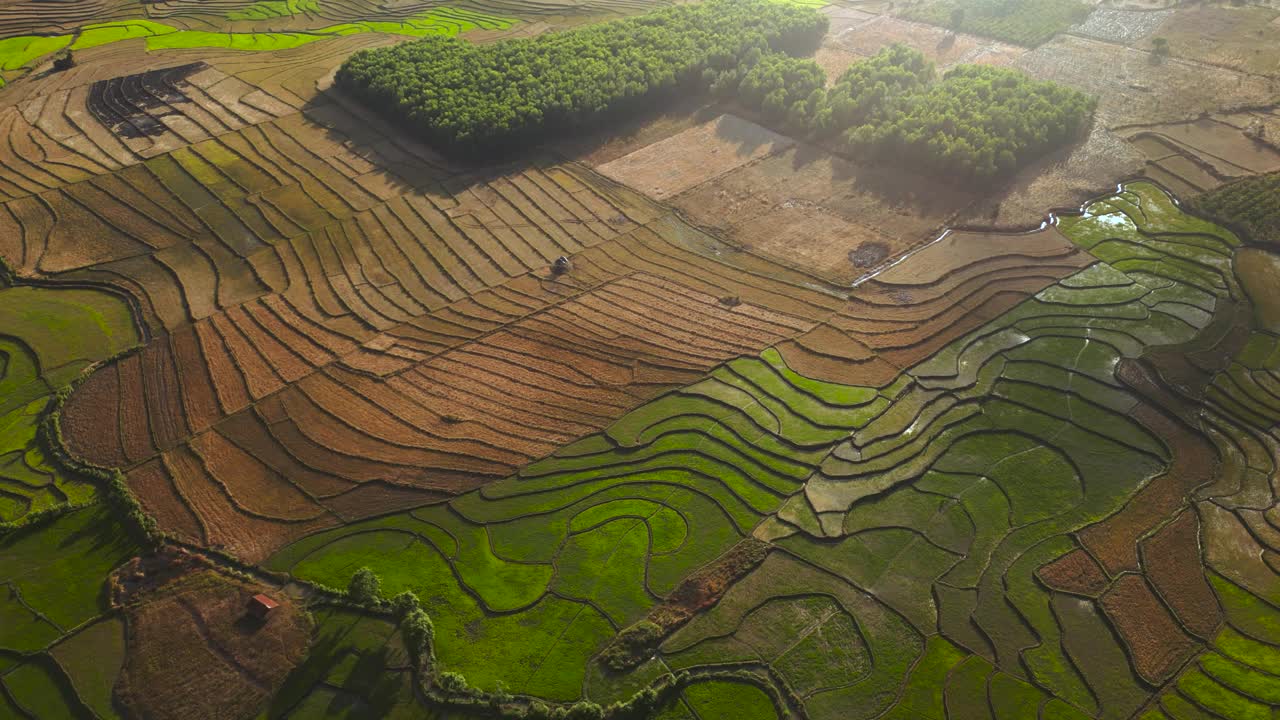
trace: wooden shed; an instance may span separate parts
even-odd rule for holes
[[[280,605],[265,594],[257,594],[251,598],[248,608],[248,612],[253,616],[260,619],[266,619],[271,612]]]

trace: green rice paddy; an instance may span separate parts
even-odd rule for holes
[[[224,49],[248,51],[268,51],[289,49],[327,38],[363,33],[380,33],[416,38],[432,36],[452,36],[478,29],[502,30],[513,26],[517,20],[454,7],[437,7],[401,20],[340,23],[314,29],[291,31],[216,31],[187,29],[148,19],[137,19],[88,24],[71,34],[54,36],[19,36],[0,40],[0,72],[16,72],[62,49],[83,50],[126,40],[145,38],[147,51],[174,49]],[[270,0],[227,15],[230,21],[249,21],[305,14],[316,9],[316,0]]]

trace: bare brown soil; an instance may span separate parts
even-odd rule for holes
[[[1047,210],[1053,208],[1074,209],[1100,193],[1112,190],[1118,180],[1140,175],[1146,166],[1143,155],[1128,142],[1106,129],[1102,120],[1098,119],[1084,140],[1047,156],[1018,172],[1003,189],[983,199],[962,213],[958,221],[961,226],[992,227],[1014,230],[1023,230],[1036,226],[1045,219]]]
[[[856,266],[848,257],[867,241],[886,245],[886,261],[934,237],[949,219],[973,202],[977,196],[916,174],[884,166],[870,167],[856,164],[806,144],[775,155],[726,174],[672,200],[691,220],[717,231],[751,250],[778,261],[839,282],[849,282],[867,273],[871,268]]]
[[[268,588],[229,578],[213,570],[199,570],[130,597],[127,606],[127,656],[115,693],[121,704],[141,717],[161,719],[229,718],[251,718],[306,652],[311,625],[293,600]],[[248,599],[266,590],[279,604],[263,622],[247,614]]]
[[[1242,73],[1228,69],[1170,58],[1156,63],[1146,51],[1065,34],[1022,56],[1015,66],[1034,76],[1064,83],[1098,96],[1098,114],[1104,126],[1184,120],[1200,114],[1243,105],[1263,105],[1273,101],[1280,87],[1275,79]]]
[[[669,198],[752,161],[778,152],[794,144],[793,140],[735,116],[726,114],[597,166],[596,170],[604,176],[632,187],[658,200]]]
[[[1275,41],[1275,20],[1280,17],[1280,10],[1252,5],[1235,6],[1223,4],[1194,6],[1178,10],[1154,31],[1152,35],[1167,38],[1172,56],[1231,68],[1245,72],[1275,76],[1280,75],[1280,48]]]
[[[1191,196],[1244,176],[1280,170],[1280,150],[1255,137],[1270,113],[1255,112],[1232,115],[1217,114],[1179,123],[1128,126],[1118,132],[1129,141],[1147,160],[1147,174],[1183,197]]]
[[[718,114],[714,109],[708,108],[702,98],[691,98],[687,100],[678,100],[669,107],[663,107],[654,114],[646,114],[612,123],[606,128],[554,143],[555,147],[569,157],[588,166],[596,168],[657,142],[662,141],[716,119]]]
[[[1047,208],[1074,208],[1094,195],[1113,189],[1117,181],[1144,173],[1184,195],[1198,193],[1207,183],[1192,170],[1204,160],[1196,150],[1184,154],[1161,144],[1144,146],[1125,140],[1142,136],[1143,127],[1158,125],[1163,128],[1244,105],[1268,105],[1280,92],[1280,80],[1202,63],[1169,58],[1160,63],[1145,49],[1065,34],[1017,58],[1013,66],[1036,77],[1060,82],[1083,90],[1100,98],[1095,123],[1087,138],[1022,170],[999,192],[970,207],[958,220],[963,225],[1016,229],[1034,226],[1042,219]],[[1225,140],[1237,146],[1233,156],[1252,151],[1241,132],[1254,118],[1242,118],[1243,126]],[[1191,165],[1166,162],[1173,155],[1183,156]],[[1266,158],[1250,160],[1245,164],[1268,164]],[[1215,132],[1219,144],[1228,134]]]

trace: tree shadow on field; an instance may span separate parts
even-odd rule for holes
[[[92,513],[93,517],[80,528],[66,534],[58,544],[58,548],[64,550],[82,544],[87,545],[87,551],[94,552],[106,550],[114,550],[130,555],[136,554],[140,549],[130,537],[125,527],[111,515],[105,506],[96,506],[75,512]],[[65,519],[71,519],[69,514]]]
[[[791,158],[790,168],[797,174],[818,173],[826,177],[837,194],[829,199],[836,200],[841,196],[864,196],[873,198],[885,205],[919,215],[946,217],[970,205],[991,190],[975,185],[963,186],[932,174],[884,162],[859,161],[837,154],[817,143],[805,141],[797,143]]]
[[[342,628],[322,633],[313,642],[305,659],[287,675],[280,689],[273,696],[267,711],[267,717],[273,719],[285,717],[297,705],[319,684],[342,659],[349,649],[343,643],[347,628]]]
[[[271,617],[259,617],[251,614],[246,610],[242,615],[235,620],[232,625],[234,631],[239,635],[247,637],[258,633],[266,626]]]
[[[726,114],[724,118],[716,125],[715,136],[722,141],[733,144],[736,148],[736,154],[740,157],[750,156],[760,149],[766,146],[774,146],[792,141],[792,139],[761,125]]]

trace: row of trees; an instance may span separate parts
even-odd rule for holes
[[[958,180],[987,179],[1012,173],[1022,166],[1079,136],[1088,127],[1096,102],[1077,91],[1052,82],[1037,81],[1010,69],[965,64],[950,71],[939,81],[934,80],[934,67],[919,52],[898,44],[850,67],[828,90],[822,70],[812,61],[776,55],[761,58],[735,86],[723,76],[713,85],[719,93],[736,94],[743,103],[792,132],[832,140],[856,157],[908,164]]]
[[[709,0],[703,3],[673,6],[644,15],[603,23],[572,31],[479,46],[452,38],[434,37],[389,48],[361,51],[347,60],[337,74],[338,85],[381,110],[420,129],[431,141],[456,151],[491,153],[522,143],[537,142],[551,132],[581,127],[608,113],[652,103],[656,95],[677,90],[703,91],[711,79],[746,66],[748,57],[756,59],[778,52],[802,52],[815,46],[827,29],[827,18],[813,9],[767,0]]]

